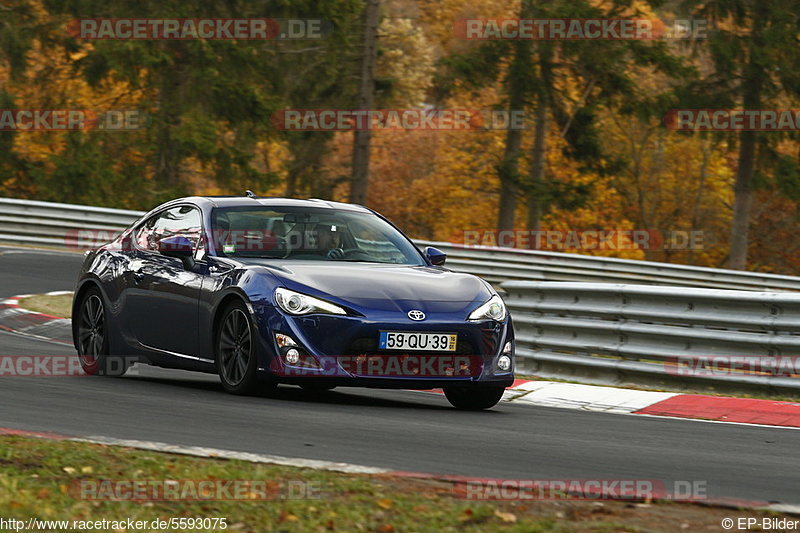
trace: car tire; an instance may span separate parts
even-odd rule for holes
[[[444,389],[445,396],[453,407],[462,410],[467,410],[474,411],[488,409],[495,406],[501,399],[505,390],[505,387],[449,387]]]
[[[109,331],[106,311],[102,294],[97,287],[91,287],[82,296],[77,311],[75,330],[78,349],[79,362],[84,372],[89,375],[114,376],[123,376],[129,368],[124,358],[112,356],[110,352]]]
[[[256,331],[248,312],[243,303],[238,301],[230,303],[224,310],[215,335],[215,363],[222,386],[226,392],[239,395],[249,395],[258,392],[261,385],[256,375],[257,360],[256,353]]]

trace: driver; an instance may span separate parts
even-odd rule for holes
[[[320,253],[330,259],[342,259],[344,256],[344,251],[341,247],[341,228],[333,224],[321,224],[317,226],[318,249]]]

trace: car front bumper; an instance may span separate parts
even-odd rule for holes
[[[325,315],[289,316],[269,305],[255,310],[263,353],[259,358],[259,373],[285,383],[323,382],[329,385],[383,388],[426,389],[456,386],[482,386],[509,387],[514,381],[514,340],[512,320],[508,316],[502,323],[489,320],[478,322],[459,320],[445,314],[430,313],[426,322],[410,323],[401,316],[362,317]],[[469,359],[470,372],[456,372],[452,375],[439,374],[422,377],[410,374],[364,374],[354,370],[354,361],[364,358],[406,358],[404,357],[436,359],[440,357],[459,360]],[[456,352],[405,352],[381,350],[378,345],[380,331],[404,331],[457,334]],[[290,337],[302,355],[303,364],[288,364],[284,356],[286,349],[278,346],[275,337],[277,333]],[[503,354],[511,358],[511,366],[506,371],[498,368],[498,360]]]

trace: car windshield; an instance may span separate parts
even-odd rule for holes
[[[425,265],[421,255],[410,241],[394,227],[376,215],[354,211],[307,207],[232,207],[213,209],[211,219],[211,235],[217,255],[225,257],[248,257],[281,260],[345,261],[416,265]]]

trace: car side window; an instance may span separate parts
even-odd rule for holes
[[[141,249],[150,250],[150,243],[152,239],[153,232],[153,228],[159,216],[157,215],[150,218],[141,225],[136,231],[134,238],[137,246]]]
[[[136,236],[136,242],[139,247],[146,250],[157,252],[159,243],[164,238],[176,236],[183,236],[193,243],[194,255],[197,259],[204,254],[204,246],[202,235],[201,212],[196,208],[189,206],[176,206],[148,219],[138,230]]]

